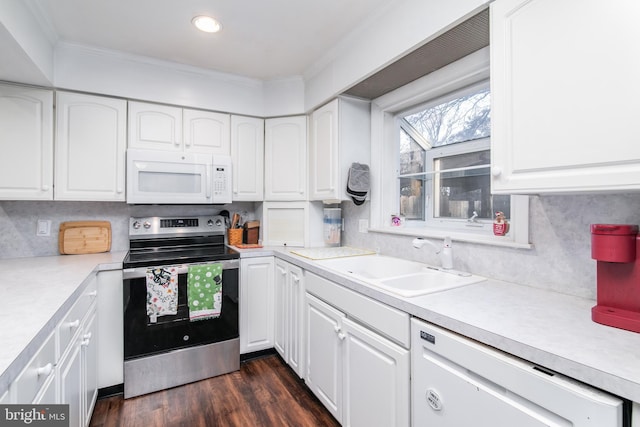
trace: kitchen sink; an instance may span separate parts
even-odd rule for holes
[[[316,261],[319,265],[365,283],[379,289],[404,297],[414,297],[464,286],[486,280],[482,277],[454,270],[444,270],[428,266],[421,263],[383,255],[367,255],[363,256],[329,259]]]

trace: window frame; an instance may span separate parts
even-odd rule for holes
[[[398,177],[399,173],[399,151],[396,143],[400,130],[400,124],[397,115],[406,112],[419,105],[424,105],[431,101],[441,100],[454,93],[479,84],[484,84],[489,78],[489,48],[485,47],[426,76],[373,100],[371,107],[372,153],[371,161],[373,177],[369,231],[373,232],[422,237],[441,238],[448,236],[455,240],[486,244],[524,248],[531,248],[529,241],[529,196],[512,195],[510,233],[506,236],[495,236],[491,233],[477,231],[466,229],[458,230],[429,226],[392,226],[390,219],[392,215],[397,213],[399,197]],[[392,163],[396,167],[388,167]]]

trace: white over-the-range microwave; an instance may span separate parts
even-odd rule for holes
[[[232,202],[232,165],[230,156],[199,153],[127,149],[127,203],[132,204],[223,204]]]

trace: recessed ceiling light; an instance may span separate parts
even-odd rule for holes
[[[222,25],[215,19],[209,16],[200,15],[202,16],[197,16],[192,19],[192,23],[200,30],[204,32],[213,33],[218,32],[222,29]]]

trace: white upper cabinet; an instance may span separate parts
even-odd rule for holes
[[[265,174],[264,186],[265,190],[264,199],[269,201],[306,200],[307,176],[307,120],[306,116],[291,117],[269,119],[265,121]]]
[[[182,136],[182,109],[177,107],[136,102],[129,102],[129,148],[155,149],[179,151],[183,151]]]
[[[336,202],[350,199],[346,191],[349,166],[354,162],[369,164],[370,160],[370,103],[352,98],[337,98],[312,113],[311,117],[309,141],[309,199]]]
[[[56,92],[56,121],[55,200],[125,201],[125,166],[127,105],[125,100],[66,92]]]
[[[0,85],[0,147],[2,151],[0,158],[0,200],[53,200],[53,91],[6,85]]]
[[[188,109],[184,109],[177,107],[131,101],[129,105],[129,148],[135,148],[180,151],[190,151],[204,153],[229,154],[230,140],[230,116],[227,114]]]
[[[640,36],[640,28],[637,24],[638,6],[635,0],[622,0],[604,5],[596,1],[568,0],[560,2],[552,0],[496,0],[491,6],[492,168],[492,191],[497,194],[569,193],[584,192],[640,190],[640,146],[635,125],[638,113],[640,62],[633,54]]]
[[[230,114],[184,109],[183,111],[184,143],[185,149],[191,150],[197,152],[211,152],[215,154],[230,154]]]
[[[233,192],[232,197],[234,201],[263,201],[264,191],[264,119],[232,115],[231,120],[231,152],[233,181],[232,179]]]

